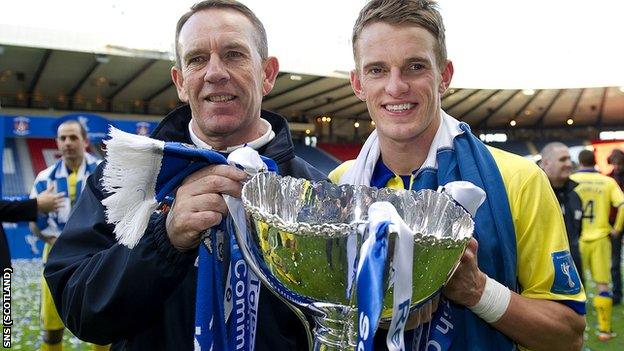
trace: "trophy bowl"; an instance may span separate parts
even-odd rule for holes
[[[380,189],[365,186],[337,185],[324,181],[316,182],[290,177],[282,177],[274,173],[258,173],[243,186],[242,200],[247,216],[247,228],[236,232],[238,242],[246,261],[267,287],[279,296],[312,316],[317,324],[314,330],[314,350],[353,350],[357,339],[357,303],[355,273],[368,222],[368,209],[373,202],[389,201],[414,233],[413,264],[412,272],[413,282],[411,309],[417,309],[438,294],[453,272],[473,232],[474,224],[470,215],[447,194],[428,190],[416,191]],[[397,242],[395,233],[390,233],[388,240],[388,254],[384,272],[385,291],[381,321],[387,322],[392,318],[393,294],[392,253]]]

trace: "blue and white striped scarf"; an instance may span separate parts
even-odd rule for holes
[[[55,164],[40,172],[36,179],[29,197],[34,198],[54,184],[56,192],[64,194],[63,201],[63,205],[58,210],[47,214],[39,213],[37,220],[37,226],[45,236],[49,236],[58,237],[63,229],[69,217],[72,205],[69,195],[69,187],[67,179],[68,175],[68,169],[62,157]],[[100,161],[90,154],[86,152],[84,158],[77,172],[77,179],[75,197],[75,202],[79,197],[86,183],[87,177],[94,172]]]

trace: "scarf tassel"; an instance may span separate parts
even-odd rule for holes
[[[131,249],[137,244],[147,227],[150,215],[158,208],[158,203],[155,198],[155,190],[156,176],[159,172],[161,167],[165,142],[142,136],[130,134],[111,127],[109,134],[111,138],[105,142],[107,153],[102,183],[105,192],[111,194],[101,202],[106,208],[107,223],[115,224],[114,232],[118,241]]]

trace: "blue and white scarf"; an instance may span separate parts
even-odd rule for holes
[[[483,143],[472,134],[468,125],[460,122],[440,110],[441,122],[424,163],[416,173],[411,190],[434,189],[453,181],[466,180],[487,192],[487,199],[477,212],[475,218],[475,237],[479,243],[479,268],[489,276],[517,292],[516,267],[516,249],[515,234],[508,201],[503,181],[494,159]],[[417,350],[426,350],[430,348],[441,350],[512,350],[515,346],[510,339],[494,329],[466,308],[442,299],[432,321],[418,328],[414,333],[405,333],[405,339],[409,341],[408,349]],[[380,156],[380,152],[377,134],[374,130],[365,143],[353,166],[342,175],[340,184],[356,184],[370,186],[373,173]]]
[[[39,213],[37,219],[37,226],[45,236],[58,237],[62,231],[69,217],[72,206],[71,200],[69,196],[69,187],[67,179],[69,177],[67,166],[62,158],[55,162],[55,164],[40,172],[36,179],[29,198],[34,198],[54,184],[55,192],[64,194],[62,205],[58,210],[51,212],[47,214]],[[83,160],[77,171],[75,202],[79,197],[86,183],[87,177],[94,172],[100,161],[90,154],[85,152]]]
[[[106,207],[107,221],[114,224],[116,237],[120,243],[132,248],[138,243],[146,230],[149,217],[166,197],[172,195],[174,191],[188,175],[211,164],[233,164],[249,173],[261,171],[277,171],[277,165],[270,159],[261,156],[252,148],[238,148],[227,157],[215,151],[197,148],[191,145],[157,140],[130,134],[111,128],[111,139],[105,142],[107,146],[106,164],[103,176],[103,189],[111,195],[101,201]],[[195,350],[253,350],[254,346],[260,286],[260,281],[245,262],[234,236],[235,226],[245,226],[244,214],[240,200],[224,195],[230,215],[217,226],[203,232],[197,262],[198,271],[197,278],[195,341]],[[230,263],[224,261],[225,249],[229,250]],[[228,271],[227,280],[223,282],[223,270],[226,266]],[[223,248],[227,242],[229,247]]]

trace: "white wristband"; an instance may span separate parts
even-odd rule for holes
[[[487,277],[485,287],[482,295],[479,301],[476,305],[469,307],[471,311],[484,320],[489,323],[493,323],[499,320],[506,311],[508,307],[511,297],[511,290],[490,277]]]

